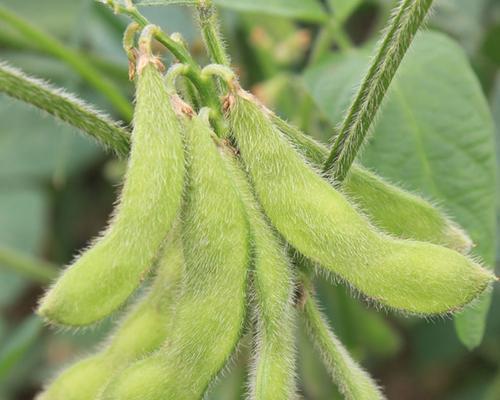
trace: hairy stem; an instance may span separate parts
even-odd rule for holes
[[[207,106],[213,109],[212,120],[216,133],[221,136],[225,134],[226,129],[222,120],[220,102],[214,82],[210,79],[205,79],[201,73],[201,69],[184,45],[180,42],[173,39],[159,29],[154,36],[158,41],[166,47],[179,62],[190,66],[186,76],[195,86],[198,90],[202,103]],[[114,9],[114,12],[126,15],[139,24],[141,28],[150,25],[149,21],[131,4],[125,6],[114,0],[105,0],[102,2]]]
[[[332,378],[338,386],[341,393],[349,400],[376,400],[385,398],[376,384],[370,377],[350,356],[348,352],[330,329],[326,320],[311,295],[307,294],[304,306],[303,315],[310,336],[321,355],[325,365]]]
[[[52,264],[38,260],[36,260],[23,254],[20,254],[13,250],[1,247],[0,250],[0,265],[32,280],[41,284],[46,284],[52,281],[57,275],[57,268]]]
[[[230,66],[231,61],[229,56],[225,49],[220,32],[218,19],[215,7],[213,5],[211,0],[198,0],[197,7],[199,20],[202,36],[209,53],[212,62],[226,66]]]
[[[28,40],[35,43],[40,49],[53,56],[60,59],[69,65],[85,79],[88,83],[105,96],[120,114],[122,118],[128,122],[132,117],[132,107],[129,101],[112,82],[111,82],[97,69],[89,62],[77,52],[65,46],[55,38],[33,26],[28,22],[20,18],[5,8],[0,6],[0,19],[7,23],[16,29]]]
[[[26,76],[22,72],[3,63],[0,63],[0,91],[10,96],[30,104],[77,128],[91,136],[106,147],[113,149],[119,156],[127,156],[129,148],[129,137],[126,131],[106,116],[98,112],[75,97],[48,85],[43,81]]]
[[[334,179],[340,182],[346,177],[347,173],[363,143],[386,94],[392,80],[419,28],[422,24],[434,0],[401,0],[387,31],[378,48],[377,53],[347,114],[341,125],[339,132],[332,147],[331,152],[324,166],[324,170]]]

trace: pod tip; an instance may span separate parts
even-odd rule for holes
[[[448,246],[462,254],[466,255],[470,253],[475,246],[474,242],[472,240],[466,232],[457,224],[451,221],[446,228],[445,236],[448,241]]]

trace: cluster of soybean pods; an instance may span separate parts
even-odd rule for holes
[[[52,324],[68,327],[89,326],[120,310],[139,286],[143,290],[126,310],[113,333],[98,352],[76,362],[47,385],[39,400],[191,400],[203,398],[215,379],[229,365],[244,335],[252,335],[252,355],[248,384],[248,398],[258,400],[283,400],[299,398],[295,376],[295,321],[297,316],[307,314],[307,324],[319,349],[330,349],[322,357],[346,399],[384,399],[383,392],[362,368],[357,365],[331,331],[322,332],[323,317],[318,310],[311,282],[312,275],[323,271],[378,305],[409,314],[427,316],[448,314],[461,309],[485,291],[497,278],[468,256],[472,244],[465,232],[432,204],[389,183],[356,164],[343,184],[337,184],[323,176],[319,170],[329,151],[275,115],[240,86],[234,73],[227,67],[211,65],[202,70],[203,79],[218,79],[225,92],[220,111],[227,127],[226,135],[216,135],[211,126],[212,109],[205,107],[195,111],[175,90],[175,78],[183,72],[182,64],[174,65],[164,78],[161,61],[151,51],[154,26],[146,26],[130,54],[137,87],[131,152],[120,198],[107,229],[62,274],[40,302],[39,314]]]

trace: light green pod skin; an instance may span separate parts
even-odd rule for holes
[[[397,187],[361,166],[354,164],[342,186],[343,191],[371,221],[377,227],[388,233],[401,238],[430,242],[448,247],[464,254],[468,254],[473,246],[472,241],[461,227],[445,215],[440,209],[421,197]],[[279,119],[279,117],[272,115],[271,117],[277,126],[291,141],[304,156],[316,167],[320,169],[324,165],[329,153],[327,148],[310,137],[305,135],[296,128]]]
[[[179,234],[177,237],[169,243],[159,262],[157,276],[148,294],[139,301],[125,317],[102,351],[97,354],[82,360],[71,366],[60,374],[36,400],[95,400],[113,374],[123,369],[132,362],[151,353],[156,350],[162,345],[171,329],[173,308],[183,265],[182,245]]]
[[[179,122],[173,110],[160,73],[152,64],[148,64],[138,77],[131,153],[120,201],[109,226],[102,236],[67,269],[41,301],[38,313],[51,322],[71,326],[81,326],[90,324],[107,316],[120,307],[139,285],[153,264],[163,242],[179,211],[182,199],[184,176],[184,153]]]
[[[261,205],[274,226],[292,246],[309,259],[337,275],[366,296],[382,304],[401,311],[426,315],[439,314],[456,311],[477,297],[495,280],[495,276],[464,256],[452,250],[428,243],[395,239],[378,231],[337,191],[311,168],[272,124],[261,108],[247,97],[235,96],[229,115],[233,132],[243,159],[248,169]]]
[[[223,156],[231,173],[232,177],[245,204],[251,225],[253,256],[253,281],[256,310],[255,320],[256,326],[255,340],[256,344],[256,350],[254,358],[250,384],[249,398],[255,400],[290,400],[296,398],[295,373],[294,325],[296,312],[293,302],[293,276],[284,247],[277,238],[269,226],[257,203],[245,174],[238,164],[230,149],[226,148],[223,152]]]
[[[382,400],[386,398],[383,394],[378,386],[372,379],[366,371],[352,358],[347,350],[331,330],[316,306],[313,299],[309,296],[306,300],[304,306],[304,312],[305,320],[309,335],[312,339],[323,360],[324,365],[346,400]]]
[[[194,400],[202,398],[208,386],[229,360],[240,339],[245,320],[247,273],[250,257],[250,232],[244,206],[232,182],[213,139],[211,130],[198,116],[188,123],[186,138],[188,153],[188,185],[183,213],[183,238],[185,266],[181,292],[176,303],[175,324],[172,332],[162,349],[152,356],[132,365],[116,377],[106,389],[101,400]]]

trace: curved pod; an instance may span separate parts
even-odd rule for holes
[[[36,400],[94,400],[105,386],[113,374],[123,369],[132,362],[151,353],[159,348],[166,339],[171,329],[174,303],[183,265],[182,245],[179,234],[169,243],[159,263],[155,280],[147,295],[140,300],[125,316],[103,350],[96,354],[79,361],[62,372],[46,389]]]
[[[439,314],[453,311],[462,307],[474,299],[487,288],[489,283],[495,280],[494,276],[469,259],[452,250],[428,243],[395,239],[376,230],[346,199],[342,194],[333,188],[310,167],[272,124],[262,109],[244,94],[245,98],[238,95],[229,101],[229,115],[233,133],[244,161],[248,169],[260,202],[269,219],[286,240],[305,256],[339,276],[368,297],[392,308],[419,314]]]
[[[198,116],[188,123],[186,136],[188,167],[188,184],[182,222],[185,268],[180,294],[176,303],[175,326],[164,347],[152,356],[132,365],[116,377],[106,389],[102,399],[110,400],[193,400],[202,398],[208,386],[228,361],[239,341],[245,320],[247,273],[250,254],[250,239],[248,222],[242,202],[226,170],[222,159],[214,142],[210,128]]]
[[[392,235],[402,238],[429,242],[445,246],[465,254],[469,253],[473,245],[472,241],[460,226],[453,221],[440,209],[425,199],[415,194],[404,190],[388,182],[379,176],[358,164],[354,164],[342,184],[342,192],[346,194],[349,199],[353,201],[375,226]],[[327,147],[303,133],[297,128],[284,121],[274,114],[270,113],[271,120],[279,130],[285,134],[307,160],[320,170],[323,166],[329,154]]]
[[[99,239],[68,268],[41,301],[39,313],[50,321],[64,325],[79,326],[90,324],[107,316],[121,306],[137,287],[153,264],[162,244],[178,213],[182,198],[184,175],[184,155],[179,122],[171,104],[160,73],[153,64],[147,64],[138,77],[131,153],[124,184],[120,199],[108,228]]]
[[[245,204],[250,223],[253,249],[252,269],[255,309],[255,353],[250,386],[250,395],[253,400],[290,400],[296,398],[295,375],[295,359],[294,336],[295,308],[293,302],[293,275],[284,246],[276,236],[268,224],[253,194],[249,183],[245,174],[229,148],[223,148],[223,155],[234,182]]]

